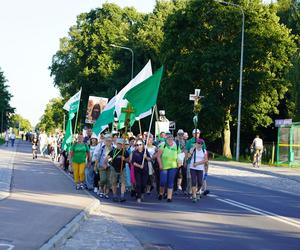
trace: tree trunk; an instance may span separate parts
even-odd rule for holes
[[[223,151],[223,156],[224,156],[231,159],[232,157],[232,155],[230,147],[230,136],[231,138],[230,124],[231,118],[230,109],[228,109],[226,114],[226,118],[225,118],[223,134],[224,138]]]

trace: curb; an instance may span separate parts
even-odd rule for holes
[[[58,249],[70,238],[79,230],[81,223],[85,221],[90,215],[93,211],[101,209],[100,208],[100,201],[94,198],[94,202],[89,206],[87,207],[82,211],[74,218],[59,231],[42,246],[38,249],[43,250],[47,250]]]
[[[86,194],[88,194],[94,200],[92,204],[88,206],[76,216],[67,224],[64,226],[53,236],[45,243],[38,249],[41,250],[49,250],[58,249],[66,243],[66,241],[72,237],[80,228],[80,225],[89,218],[91,213],[95,211],[99,211],[100,209],[100,201],[93,196],[88,192],[84,190]],[[73,179],[67,174],[54,162],[52,162],[55,167],[60,171],[68,178],[72,181]]]

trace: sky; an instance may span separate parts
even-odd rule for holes
[[[13,96],[10,105],[16,108],[16,113],[29,120],[34,127],[37,124],[44,112],[47,103],[53,98],[60,96],[58,89],[54,87],[53,80],[50,76],[50,70],[47,68],[51,65],[52,57],[59,49],[59,39],[68,35],[69,28],[76,23],[76,18],[80,13],[87,12],[93,8],[100,7],[106,2],[113,2],[122,7],[129,6],[134,6],[138,11],[146,13],[153,11],[155,0],[48,0],[11,0],[0,2],[0,28],[1,32],[0,45],[0,67],[8,81],[9,91]]]
[[[85,12],[97,7],[101,7],[104,2],[113,2],[122,7],[129,6],[134,6],[138,11],[146,13],[153,11],[155,0],[48,0],[10,0],[0,2],[0,28],[1,32],[0,47],[0,67],[8,81],[9,91],[13,96],[10,105],[16,108],[16,113],[29,120],[34,127],[37,124],[43,114],[47,104],[52,98],[60,96],[58,89],[54,87],[53,80],[50,76],[50,72],[48,68],[51,65],[52,57],[59,49],[59,39],[68,35],[69,28],[76,23],[76,18],[80,13]]]

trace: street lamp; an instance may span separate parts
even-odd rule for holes
[[[213,0],[216,2],[225,6],[229,6],[230,5],[240,9],[240,10],[242,14],[242,31],[241,46],[240,65],[240,71],[239,90],[238,109],[238,116],[237,133],[236,152],[236,158],[237,162],[239,160],[240,150],[240,133],[241,115],[241,111],[242,91],[242,87],[243,67],[243,61],[244,41],[244,21],[245,19],[244,12],[241,6],[233,3],[223,1],[219,1]]]
[[[134,53],[132,49],[127,47],[117,45],[113,44],[110,44],[111,47],[119,48],[123,49],[128,50],[130,51],[132,55],[132,59],[131,72],[131,79],[133,79],[133,75],[134,71],[133,73],[134,69],[133,71],[134,67]]]

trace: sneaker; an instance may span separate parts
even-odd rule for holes
[[[172,202],[172,199],[169,199],[168,197],[167,202]]]
[[[120,200],[116,197],[113,197],[112,201],[113,199],[113,202],[118,202]]]
[[[211,192],[208,190],[206,190],[203,192],[203,196],[204,194],[205,196]]]
[[[198,202],[197,201],[197,198],[193,198],[192,201],[194,203]]]
[[[163,199],[167,199],[167,194],[165,193],[164,192]]]
[[[98,188],[96,187],[94,187],[94,193],[97,193],[98,192]]]
[[[182,187],[180,185],[176,188],[180,191],[182,191]]]
[[[141,203],[141,199],[139,198],[137,198],[137,203]]]
[[[84,190],[85,188],[86,187],[82,184],[80,184],[80,189]]]
[[[76,184],[76,190],[80,190],[80,185],[78,184]]]
[[[104,198],[104,194],[103,193],[99,193],[99,197],[102,198]]]
[[[104,194],[104,196],[102,196],[106,199],[109,199],[109,195],[108,194]]]
[[[159,195],[158,198],[158,200],[162,200],[163,196],[161,195]]]

